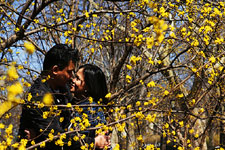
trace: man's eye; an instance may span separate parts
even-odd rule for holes
[[[79,76],[75,75],[75,77],[78,81],[79,79],[80,81]]]

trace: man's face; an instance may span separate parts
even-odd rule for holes
[[[66,83],[68,83],[71,79],[73,75],[73,71],[75,70],[75,66],[73,62],[71,61],[73,60],[70,60],[68,66],[67,66],[62,70],[58,70],[56,73],[56,77],[54,78],[56,78],[55,82],[57,82],[56,84],[60,87],[65,87]]]

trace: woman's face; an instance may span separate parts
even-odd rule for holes
[[[73,78],[73,84],[71,85],[71,89],[70,89],[73,94],[74,92],[74,96],[78,97],[85,93],[86,88],[84,79],[84,75],[83,72],[84,68],[80,68],[77,72],[76,71],[75,78]]]

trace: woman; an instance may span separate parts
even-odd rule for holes
[[[86,64],[81,66],[80,66],[78,71],[76,72],[75,77],[73,80],[73,84],[71,86],[71,91],[74,95],[74,104],[83,105],[96,105],[99,103],[103,104],[107,104],[107,100],[105,97],[108,92],[106,82],[105,76],[101,69],[98,67],[94,65],[90,64]],[[96,107],[97,106],[93,107],[90,106],[86,107],[82,107],[82,111],[74,111],[74,117],[78,118],[78,117],[82,120],[79,120],[77,124],[79,125],[81,130],[82,126],[80,123],[84,123],[85,116],[87,117],[89,121],[89,125],[85,124],[87,128],[99,126],[106,124],[105,116],[103,111],[101,107],[100,106]],[[95,130],[85,130],[79,133],[86,134],[86,136],[95,138],[97,134],[96,135]],[[108,144],[109,146],[109,141]]]

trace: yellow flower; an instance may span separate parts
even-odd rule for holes
[[[90,13],[86,12],[85,13],[86,18],[89,18],[89,14]]]
[[[169,124],[167,122],[164,126],[166,129],[169,128]]]
[[[211,56],[209,59],[210,62],[215,63],[216,60],[214,56]]]
[[[49,133],[48,136],[50,138],[48,138],[51,142],[54,138],[54,135],[51,133]]]
[[[28,93],[27,100],[29,103],[32,97],[31,93]]]
[[[57,10],[57,13],[62,13],[63,11],[62,7],[60,10]]]
[[[183,93],[179,94],[177,94],[177,98],[181,98],[184,97]]]
[[[140,106],[141,102],[140,104],[140,101],[137,101],[136,104],[136,106]]]
[[[189,132],[191,135],[194,131],[194,129],[190,129]]]
[[[88,97],[90,98],[88,99],[90,104],[93,103],[93,98],[92,97]]]
[[[64,121],[64,117],[60,117],[60,122],[63,122]]]
[[[132,78],[130,77],[132,76],[126,75],[126,82],[129,83],[130,83]]]
[[[153,123],[156,117],[156,114],[152,115],[148,114],[145,119],[146,120],[151,123],[152,121]]]
[[[29,42],[25,42],[24,45],[25,48],[27,53],[29,54],[33,54],[35,50],[35,46],[31,43]]]
[[[35,141],[33,139],[31,142],[31,145],[35,145]]]
[[[111,93],[109,93],[104,97],[108,99],[111,97]]]
[[[15,149],[19,147],[19,143],[16,143],[12,144],[12,147]]]
[[[68,108],[72,107],[72,104],[71,103],[67,103],[67,107],[70,107]]]
[[[8,95],[7,94],[7,99],[10,101],[19,102],[19,100],[16,96],[20,94],[22,94],[23,90],[22,85],[18,82],[16,82],[16,83],[12,85],[7,87]]]
[[[50,113],[46,111],[44,112],[43,113],[43,119],[47,119],[47,118],[49,114]]]
[[[112,149],[115,150],[120,150],[120,145],[119,144],[115,144],[117,145]]]
[[[179,150],[184,150],[184,148],[179,146],[178,149]]]
[[[14,29],[15,32],[19,32],[21,30],[17,27],[18,28]]]
[[[165,90],[164,93],[165,96],[169,94],[169,91]]]
[[[45,142],[42,142],[40,145],[41,148],[45,147]]]
[[[204,112],[204,108],[202,108],[198,111],[201,113]]]
[[[91,48],[91,53],[94,53],[95,51],[95,49],[93,48]]]
[[[182,128],[184,126],[184,122],[182,121],[180,121],[179,124]]]
[[[139,135],[137,138],[138,142],[139,141],[143,140],[142,135]]]
[[[70,141],[68,141],[67,145],[70,146],[72,145],[72,142]]]
[[[7,79],[11,81],[14,80],[18,79],[19,75],[17,73],[16,69],[14,65],[12,65],[7,72]]]
[[[3,129],[5,126],[3,123],[0,123],[0,129]]]
[[[127,69],[131,70],[132,68],[132,66],[130,65],[126,65]]]
[[[45,105],[51,105],[53,101],[53,95],[52,97],[51,93],[47,93],[44,95],[43,102]]]
[[[147,86],[148,87],[154,87],[155,86],[155,82],[153,81],[152,81],[148,83]]]
[[[154,63],[155,62],[151,60],[153,59],[149,57],[149,59],[148,63],[152,64],[153,66]]]
[[[200,147],[196,147],[196,148],[193,149],[195,150],[200,150]]]
[[[79,139],[79,137],[78,136],[74,136],[73,139],[74,141],[78,141]]]

